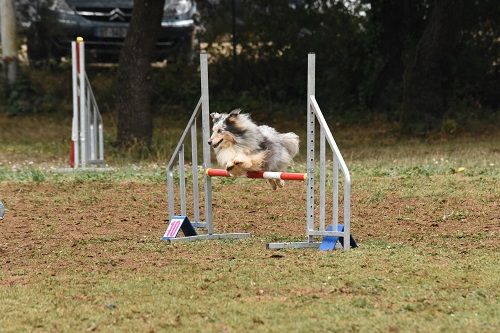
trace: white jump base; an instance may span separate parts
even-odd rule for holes
[[[322,242],[284,242],[280,243],[270,243],[266,244],[266,248],[269,249],[299,249],[310,248],[314,248],[316,249],[320,247],[321,243]],[[343,248],[340,244],[336,244],[336,249],[341,249]]]
[[[50,172],[65,173],[107,173],[115,171],[113,168],[99,167],[93,167],[77,168],[73,168],[67,167],[65,168],[59,168],[51,169],[47,170]]]
[[[189,242],[201,240],[214,240],[233,239],[231,240],[238,239],[242,239],[246,238],[250,236],[250,233],[226,233],[222,234],[204,234],[200,235],[183,237],[179,238],[172,238],[166,241],[171,243],[184,242]]]

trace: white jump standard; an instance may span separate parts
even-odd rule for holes
[[[333,244],[323,244],[323,248],[333,248],[338,238],[344,249],[348,250],[351,246],[350,221],[350,195],[351,181],[349,171],[315,98],[315,55],[311,52],[308,56],[307,109],[307,173],[271,172],[267,171],[247,172],[246,177],[256,179],[274,179],[306,181],[307,190],[306,203],[306,238],[304,242],[272,243],[267,244],[267,248],[271,249],[292,248],[319,248],[321,244],[320,239],[333,240]],[[163,239],[171,242],[207,239],[232,238],[242,238],[249,237],[249,233],[232,233],[218,234],[214,233],[212,215],[212,190],[211,177],[231,177],[230,173],[225,170],[211,168],[211,156],[210,147],[206,144],[210,137],[207,55],[203,52],[200,56],[201,82],[201,96],[172,156],[167,166],[167,185],[168,215],[171,223]],[[184,146],[190,131],[191,146],[192,190],[193,213],[194,221],[190,223],[187,214],[186,184]],[[199,113],[200,107],[202,121],[203,173],[204,199],[204,222],[200,217],[200,205],[198,177],[198,143],[196,119]],[[331,224],[326,227],[326,144],[327,142],[333,157],[332,209]],[[316,119],[319,126],[319,203],[316,207],[314,198],[315,184],[315,135]],[[176,213],[174,182],[174,169],[176,160],[178,162],[180,214]],[[339,169],[344,178],[343,185],[343,224],[339,224]],[[182,224],[186,237],[175,237]],[[206,229],[207,233],[202,235],[195,234],[194,228]],[[315,208],[320,212],[315,224]],[[171,221],[175,222],[175,231]]]
[[[209,107],[208,80],[208,58],[206,53],[200,54],[201,90],[201,95],[190,119],[167,165],[167,193],[169,221],[171,222],[176,215],[186,216],[186,190],[184,144],[190,132],[191,149],[193,214],[194,220],[192,226],[199,229],[206,229],[207,234],[197,235],[186,235],[186,237],[175,238],[165,237],[163,239],[169,242],[215,239],[236,239],[249,237],[250,233],[214,233],[212,221],[212,189],[211,178],[204,174],[203,178],[205,207],[204,220],[203,222],[200,217],[200,207],[198,175],[198,154],[197,117],[201,108],[202,128],[202,145],[203,167],[206,169],[211,167],[211,155],[210,148],[206,143],[210,138]],[[175,213],[174,180],[174,163],[178,160],[179,182],[180,210],[180,215]]]
[[[315,97],[315,53],[308,53],[307,90],[307,174],[306,219],[307,223],[306,234],[306,241],[302,242],[280,243],[270,243],[266,246],[271,249],[290,248],[298,248],[319,247],[321,243],[314,240],[315,237],[341,237],[343,240],[343,246],[344,250],[348,250],[351,246],[350,221],[350,192],[351,184],[350,173],[330,130],[318,104]],[[333,198],[332,223],[331,230],[326,230],[325,225],[326,216],[325,212],[326,200],[326,146],[325,142],[326,140],[333,154]],[[314,182],[315,178],[315,123],[317,119],[320,129],[320,133],[319,137],[320,141],[319,164],[320,168],[319,187],[320,194],[319,201],[319,226],[315,226]],[[343,226],[339,228],[338,213],[339,209],[338,205],[339,201],[339,168],[344,177],[344,212],[343,216],[344,222]]]
[[[72,47],[72,75],[73,97],[73,113],[71,143],[70,164],[71,168],[78,169],[89,169],[91,166],[104,167],[104,149],[103,126],[102,118],[99,111],[98,106],[85,70],[85,46],[83,38],[79,37],[71,43]]]

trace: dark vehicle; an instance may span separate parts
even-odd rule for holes
[[[124,41],[133,10],[133,0],[108,0],[104,1],[92,0],[54,0],[49,2],[39,11],[38,20],[31,25],[28,31],[28,55],[31,60],[42,60],[52,57],[57,57],[68,55],[71,41],[80,36],[84,38],[89,55],[96,60],[105,60],[116,61]],[[183,58],[190,57],[193,43],[194,17],[196,13],[196,3],[191,0],[166,0],[161,25],[161,30],[156,46],[156,60]]]

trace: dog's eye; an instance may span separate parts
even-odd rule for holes
[[[222,133],[222,129],[218,129],[217,133],[218,131],[218,133]]]

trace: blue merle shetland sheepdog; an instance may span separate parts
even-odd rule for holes
[[[253,122],[248,114],[242,114],[240,108],[227,113],[211,113],[210,115],[213,121],[213,132],[208,144],[212,146],[215,152],[218,163],[228,171],[231,175],[236,176],[244,175],[248,171],[284,171],[298,152],[299,148],[299,137],[294,133],[278,133],[274,128],[264,125],[259,126]],[[269,179],[268,181],[274,190],[278,187],[283,187],[284,183],[282,180],[277,180]]]

